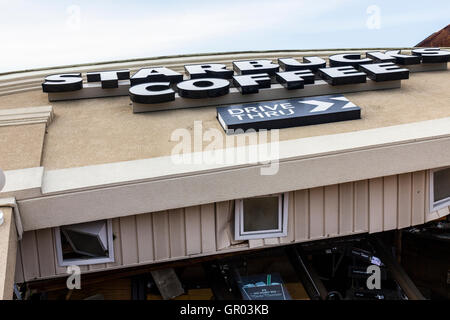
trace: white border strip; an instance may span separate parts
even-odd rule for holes
[[[45,123],[47,127],[54,118],[54,115],[52,106],[41,106],[39,107],[18,108],[10,109],[6,109],[0,110],[0,127],[4,126],[19,125],[31,124],[38,123]]]

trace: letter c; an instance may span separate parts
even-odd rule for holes
[[[133,102],[147,104],[159,103],[171,101],[175,100],[175,92],[170,86],[170,82],[155,82],[151,83],[146,83],[140,84],[130,87],[129,92],[130,98]]]

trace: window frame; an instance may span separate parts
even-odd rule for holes
[[[113,236],[112,225],[112,220],[107,218],[106,223],[107,230],[108,250],[108,257],[96,257],[84,259],[64,259],[62,254],[61,231],[60,227],[55,227],[54,229],[56,252],[57,258],[59,266],[84,265],[89,265],[105,263],[110,263],[115,261],[114,254]]]
[[[446,207],[450,206],[450,196],[446,198],[436,201],[434,199],[434,174],[436,171],[447,170],[445,169],[450,169],[450,165],[449,167],[445,167],[437,168],[429,170],[429,182],[430,188],[429,186],[430,195],[429,193],[430,205],[430,212],[436,211]]]
[[[278,206],[279,204],[278,215],[278,228],[274,229],[255,231],[244,231],[244,200],[249,198],[235,200],[235,213],[234,234],[235,240],[244,240],[259,239],[279,237],[283,237],[287,236],[288,211],[288,207],[289,193],[280,193],[254,197],[250,197],[253,199],[258,198],[262,198],[278,196],[279,197]]]

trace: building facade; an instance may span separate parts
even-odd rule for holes
[[[182,74],[186,64],[219,63],[231,68],[231,63],[236,60],[263,59],[274,61],[278,58],[316,56],[328,61],[327,56],[345,53],[335,51],[299,52],[278,52],[241,53],[165,58],[151,60],[113,63],[0,75],[0,167],[5,172],[6,183],[0,194],[0,207],[5,217],[0,235],[10,239],[2,242],[2,254],[4,298],[12,296],[12,284],[67,277],[67,266],[79,265],[83,273],[93,273],[164,262],[367,233],[374,233],[416,226],[447,216],[450,212],[450,98],[447,62],[422,63],[422,69],[410,65],[409,79],[380,83],[370,82],[371,88],[350,88],[352,84],[333,86],[325,94],[342,92],[349,101],[361,107],[361,119],[280,129],[278,135],[262,142],[256,133],[243,133],[243,144],[231,147],[237,154],[250,154],[265,144],[276,149],[276,153],[267,153],[256,161],[246,158],[228,162],[195,161],[195,156],[205,159],[222,148],[211,148],[208,132],[224,132],[216,117],[216,105],[193,108],[133,114],[129,96],[47,101],[50,97],[41,88],[42,79],[50,74],[125,69],[134,71],[147,66],[164,66]],[[183,145],[191,161],[174,163],[173,152],[185,132],[193,138]],[[227,139],[238,139],[238,135],[222,135],[218,145],[226,146]],[[90,240],[103,249],[96,253],[88,244]],[[254,207],[265,212],[260,218],[253,215]],[[277,168],[275,174],[261,173],[271,167]],[[371,50],[352,50],[352,54],[363,54]],[[202,139],[199,143],[195,138],[197,128]],[[202,121],[200,130],[195,121]]]

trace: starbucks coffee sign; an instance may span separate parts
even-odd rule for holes
[[[330,55],[328,66],[325,59],[318,57],[303,57],[302,62],[292,58],[279,58],[276,63],[271,60],[264,59],[233,61],[233,70],[229,70],[225,64],[212,63],[185,65],[185,75],[165,67],[153,67],[143,68],[131,75],[129,69],[92,72],[86,73],[86,83],[80,73],[66,73],[47,76],[42,84],[43,91],[48,93],[50,101],[130,95],[133,106],[133,112],[142,112],[194,107],[222,105],[309,96],[391,88],[399,87],[401,79],[408,79],[410,71],[417,71],[431,64],[446,64],[450,57],[450,52],[436,48],[412,49],[412,55],[407,55],[398,50],[382,52],[367,52],[365,57],[354,53]]]

